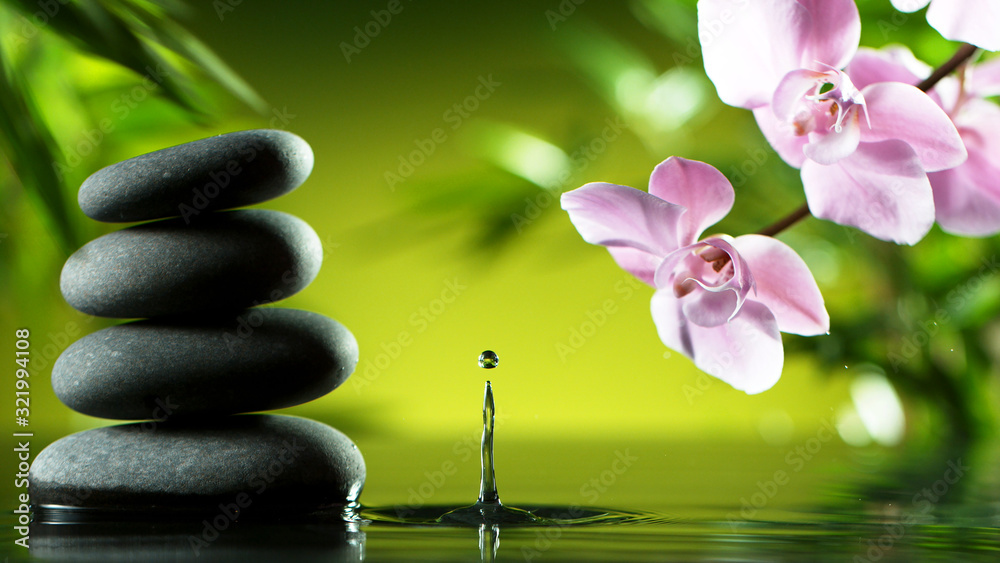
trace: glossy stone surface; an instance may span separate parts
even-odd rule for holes
[[[353,371],[358,361],[358,345],[351,331],[336,321],[310,311],[275,308],[252,308],[233,315],[193,320],[141,321],[109,327],[89,335],[70,345],[57,360],[52,370],[52,386],[58,398],[69,407],[86,415],[116,419],[170,419],[187,416],[232,414],[283,408],[301,404],[322,396],[339,386]]]
[[[228,514],[231,521],[242,512],[283,510],[291,514],[330,508],[354,502],[363,488],[366,470],[363,457],[352,441],[340,431],[313,420],[277,415],[244,415],[200,421],[196,424],[158,423],[138,423],[93,429],[73,434],[54,442],[38,454],[30,469],[31,501],[43,507],[68,507],[128,511],[159,511],[163,514],[194,512],[202,514]]]
[[[301,219],[281,212],[255,209],[213,213],[187,226],[179,218],[142,224],[105,235],[87,243],[69,258],[63,268],[60,283],[63,296],[70,305],[85,313],[104,317],[129,318],[200,314],[224,311],[236,311],[255,305],[284,299],[307,286],[317,276],[322,260],[322,246],[314,230]]]
[[[78,193],[78,202],[84,213],[93,219],[106,222],[133,222],[169,217],[181,217],[186,223],[211,211],[250,205],[272,199],[292,191],[307,179],[313,167],[314,159],[310,146],[302,139],[292,133],[276,130],[250,130],[226,134],[199,140],[134,157],[99,170],[84,182]]]

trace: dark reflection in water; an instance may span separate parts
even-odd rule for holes
[[[218,525],[211,518],[197,519],[134,519],[130,521],[90,520],[80,514],[67,519],[66,514],[41,513],[30,526],[30,555],[47,560],[72,561],[133,561],[142,562],[177,561],[246,562],[259,561],[303,561],[352,562],[365,560],[365,534],[357,521],[345,521],[341,515],[313,515],[308,519],[253,521],[246,519]]]

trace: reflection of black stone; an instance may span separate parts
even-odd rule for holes
[[[366,464],[352,440],[329,426],[307,419],[276,415],[245,415],[183,423],[167,421],[150,430],[140,423],[92,429],[65,437],[43,450],[34,461],[30,474],[33,504],[44,508],[61,506],[104,509],[110,511],[153,511],[181,516],[186,512],[227,511],[250,516],[268,511],[302,513],[343,506],[356,500],[364,484]]]
[[[199,314],[215,311],[231,311],[286,298],[307,286],[317,276],[322,260],[322,246],[316,233],[303,220],[281,212],[256,209],[211,214],[190,225],[174,219],[142,224],[105,235],[88,243],[70,257],[63,268],[60,284],[64,299],[81,312],[105,317],[128,318]]]
[[[107,167],[91,175],[80,188],[78,199],[81,208],[90,218],[107,222],[131,222],[178,216],[190,219],[206,211],[226,209],[259,203],[288,193],[305,181],[313,168],[313,154],[308,144],[296,135],[279,130],[249,130],[212,137],[141,155]]]
[[[310,401],[335,389],[352,373],[359,358],[356,338],[340,323],[316,313],[292,309],[255,308],[233,315],[208,318],[139,321],[110,327],[84,337],[70,346],[58,359],[53,369],[52,382],[57,397],[70,408],[88,415],[118,419],[163,419],[202,414],[230,414],[288,407]]]
[[[365,553],[365,533],[353,522],[345,522],[336,515],[329,517],[311,516],[308,521],[294,520],[261,523],[250,520],[233,522],[210,516],[160,522],[101,522],[58,524],[36,521],[30,527],[31,555],[48,560],[77,561],[140,561],[144,562],[173,561],[231,561],[242,563],[261,561],[291,561],[346,562],[363,561]]]

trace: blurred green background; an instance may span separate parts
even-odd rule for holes
[[[645,188],[652,167],[672,154],[711,163],[731,178],[737,193],[734,211],[711,231],[749,234],[797,207],[804,200],[797,172],[784,164],[765,142],[749,112],[722,105],[702,69],[693,0],[451,2],[406,0],[384,25],[387,1],[204,2],[187,4],[112,1],[98,2],[143,38],[104,50],[87,47],[87,35],[58,27],[60,13],[29,38],[24,18],[41,9],[33,2],[0,3],[5,89],[30,92],[35,108],[5,101],[7,121],[42,123],[44,134],[31,138],[54,151],[51,160],[7,135],[0,183],[0,341],[13,357],[15,328],[32,330],[32,427],[40,443],[109,422],[76,414],[54,399],[48,380],[54,359],[71,341],[113,323],[74,312],[61,298],[58,282],[62,263],[81,243],[121,227],[89,221],[76,206],[75,190],[88,175],[111,163],[167,146],[239,129],[271,127],[292,131],[310,142],[317,158],[314,173],[298,191],[260,206],[296,214],[314,227],[324,244],[324,266],[314,283],[279,306],[313,310],[340,320],[354,332],[362,349],[358,371],[335,393],[286,412],[322,420],[346,431],[367,455],[407,458],[410,440],[454,441],[477,434],[484,379],[491,379],[503,420],[497,441],[647,439],[780,446],[815,430],[822,418],[836,420],[843,441],[853,446],[940,443],[991,435],[997,416],[1000,280],[988,264],[998,251],[997,239],[962,239],[935,230],[916,247],[900,247],[812,218],[779,235],[812,267],[832,317],[831,335],[807,339],[785,334],[785,371],[773,390],[751,397],[705,375],[659,341],[648,310],[652,289],[632,281],[601,248],[584,244],[558,205],[558,193],[594,180]],[[861,1],[864,46],[904,43],[933,66],[947,59],[956,48],[927,26],[922,14],[906,16],[893,11],[888,1]],[[173,67],[163,85],[143,82],[145,53]],[[232,75],[175,27],[173,18],[232,68]],[[500,354],[500,368],[486,373],[475,362],[485,348]],[[65,178],[60,185],[46,174],[54,158]],[[108,60],[131,58],[139,73]]]

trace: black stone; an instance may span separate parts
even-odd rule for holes
[[[107,222],[131,222],[178,216],[188,221],[210,211],[250,205],[268,200],[290,192],[304,182],[311,172],[315,160],[308,144],[297,135],[277,130],[248,130],[207,138],[138,156],[99,170],[84,182],[78,193],[79,204],[84,213],[95,220]]]
[[[253,209],[210,214],[189,226],[179,218],[138,225],[105,235],[86,244],[69,258],[63,268],[60,283],[63,296],[70,305],[85,313],[105,317],[132,318],[209,313],[215,311],[236,311],[251,306],[283,299],[306,287],[318,273],[322,260],[322,248],[318,237],[309,225],[294,216],[275,211]]]
[[[87,430],[59,439],[40,452],[30,468],[31,499],[36,508],[73,508],[145,512],[219,514],[225,511],[250,514],[281,510],[289,514],[331,509],[355,502],[364,485],[366,468],[362,455],[352,441],[342,433],[322,423],[302,418],[276,415],[243,415],[200,421],[195,425],[173,423],[138,423]]]
[[[190,320],[142,321],[113,326],[88,335],[69,346],[57,360],[52,370],[52,386],[58,398],[73,410],[92,416],[116,419],[172,419],[186,416],[231,414],[283,408],[301,404],[327,394],[346,380],[358,362],[358,344],[349,330],[336,321],[309,311],[274,308],[253,308],[234,316]]]

